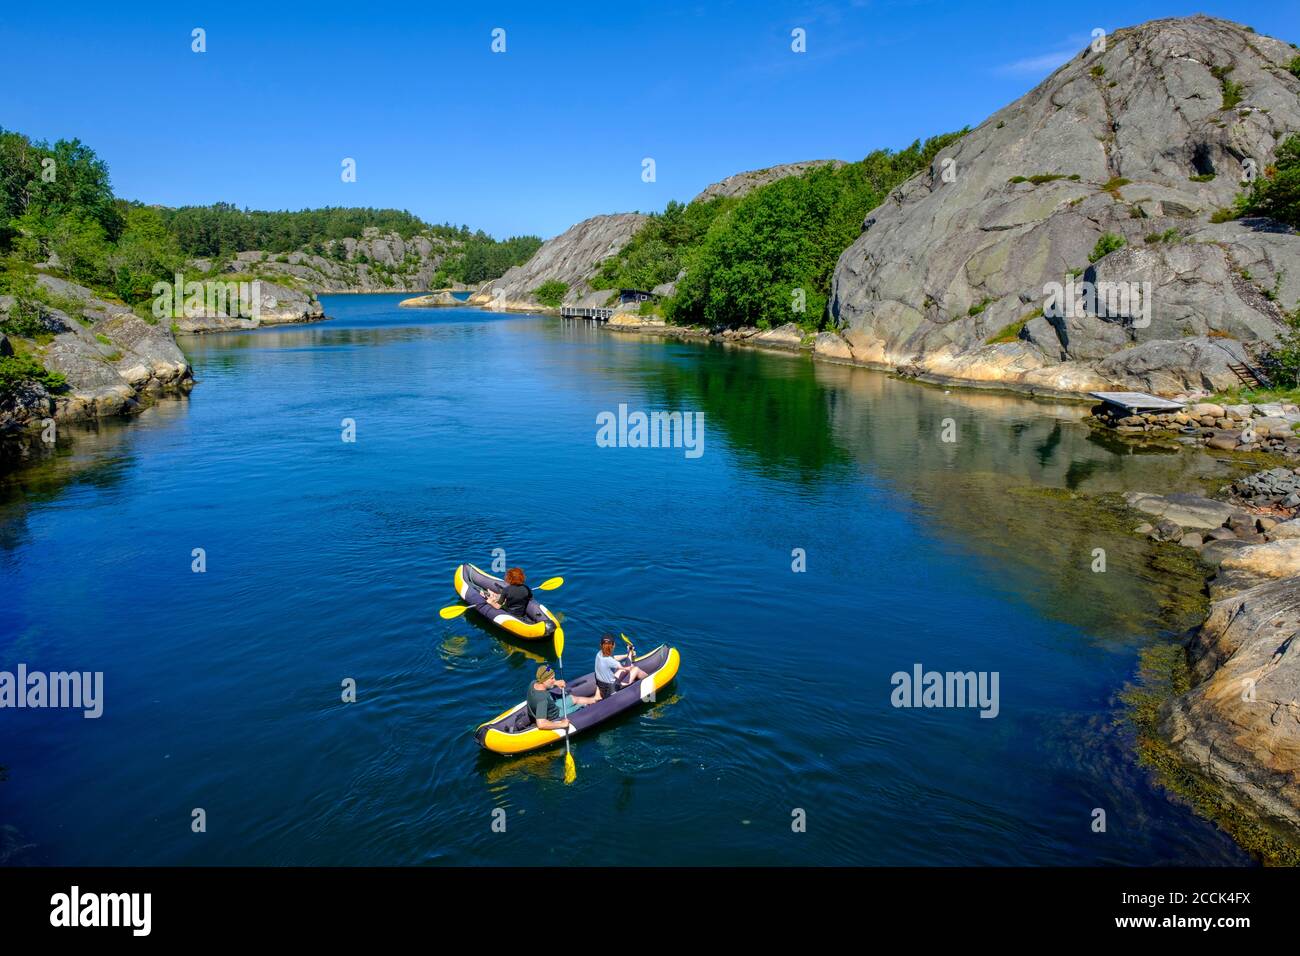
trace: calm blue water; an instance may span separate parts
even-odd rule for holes
[[[167,400],[130,423],[101,425],[0,486],[0,668],[103,670],[106,714],[95,722],[70,711],[0,711],[0,857],[11,863],[98,864],[759,864],[1241,863],[1246,858],[1219,832],[1153,788],[1116,721],[1118,688],[1134,673],[1138,649],[1191,623],[1171,607],[1192,585],[1169,585],[1141,541],[1107,534],[1036,487],[1090,491],[1186,485],[1216,465],[1201,453],[1134,455],[1091,438],[1078,408],[918,387],[876,373],[723,347],[628,338],[550,319],[454,309],[398,310],[399,295],[325,297],[332,322],[184,341],[200,382],[188,400]],[[656,705],[574,741],[579,780],[564,787],[560,750],[509,760],[480,752],[469,731],[519,698],[545,647],[512,644],[476,624],[439,619],[458,561],[488,562],[497,547],[538,582],[558,573],[568,582],[546,602],[566,616],[569,676],[587,671],[601,630],[627,631],[644,650],[666,640],[682,652],[680,679]],[[891,708],[890,674],[913,667],[999,672],[1001,714]],[[705,412],[706,452],[596,447],[595,415],[619,407]],[[1108,548],[1108,573],[1090,573],[1093,547]],[[1091,832],[1092,808],[1107,810],[1107,833]],[[339,701],[344,678],[358,682],[358,702]],[[191,573],[192,549],[206,549],[207,573]],[[207,833],[191,833],[192,809],[206,810]],[[806,549],[807,572],[791,571],[793,548]],[[791,832],[794,808],[807,812],[807,833]],[[340,441],[342,420],[356,421],[356,443]],[[506,810],[506,833],[491,830],[495,808]],[[959,440],[937,440],[949,417]]]

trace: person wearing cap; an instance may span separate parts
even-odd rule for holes
[[[569,727],[569,721],[562,713],[558,703],[549,691],[554,687],[566,688],[565,682],[556,679],[553,669],[546,665],[542,665],[537,668],[534,681],[529,687],[526,698],[528,710],[539,729],[563,729]],[[580,705],[594,704],[599,698],[590,697],[570,696],[571,700]]]
[[[622,685],[647,678],[647,673],[631,662],[629,654],[617,656],[613,654],[615,643],[613,636],[607,633],[602,636],[599,651],[595,660],[595,677],[600,700],[608,698]]]

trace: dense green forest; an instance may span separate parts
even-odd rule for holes
[[[471,234],[466,231],[456,237],[461,244],[459,251],[449,253],[432,280],[433,287],[444,287],[454,282],[476,285],[501,276],[511,267],[528,261],[541,245],[543,240],[536,236],[518,236],[499,241],[480,231]]]
[[[374,227],[385,233],[394,232],[407,239],[417,233],[436,230],[447,239],[470,234],[467,227],[431,227],[409,212],[389,209],[331,207],[297,211],[265,211],[241,209],[227,202],[207,206],[191,206],[160,210],[164,223],[177,240],[183,252],[190,256],[218,257],[244,251],[261,250],[281,254],[306,248],[325,255],[324,243],[331,240],[360,237],[365,228]]]
[[[510,267],[526,261],[542,242],[535,236],[514,237],[501,241],[466,226],[430,225],[402,210],[334,207],[290,212],[240,209],[229,203],[168,209],[127,201],[113,196],[107,164],[78,140],[43,143],[0,127],[0,293],[30,274],[32,264],[56,257],[68,278],[135,305],[149,299],[155,281],[170,279],[189,258],[202,257],[220,261],[242,251],[263,250],[277,255],[299,250],[339,260],[347,258],[336,240],[361,237],[364,230],[372,227],[408,238],[420,234],[443,240],[451,247],[438,281],[477,284],[500,275]]]
[[[792,321],[813,330],[824,323],[833,272],[840,255],[860,234],[863,218],[903,181],[929,165],[940,150],[964,134],[964,130],[916,142],[902,151],[878,150],[859,161],[837,168],[826,166],[770,183],[740,198],[701,211],[692,222],[688,212],[679,214],[684,221],[667,234],[686,237],[672,252],[672,268],[684,267],[687,273],[663,308],[668,320],[679,324],[776,326]],[[667,211],[637,234],[661,229],[669,217]],[[702,220],[708,220],[702,232],[698,228]]]
[[[605,260],[590,284],[595,289],[629,289],[651,290],[657,285],[674,280],[685,265],[684,258],[688,251],[698,246],[715,220],[736,205],[738,200],[728,197],[717,197],[708,201],[685,204],[675,201],[669,202],[663,213],[654,215],[637,232],[626,246],[617,254]]]

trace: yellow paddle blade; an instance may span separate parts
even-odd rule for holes
[[[564,584],[564,579],[558,576],[549,579],[545,581],[537,587],[537,590],[549,591],[557,589]]]
[[[439,612],[440,616],[447,621],[463,614],[469,609],[469,605],[455,605],[442,608]]]
[[[571,784],[576,781],[576,764],[570,752],[566,750],[564,770],[564,782],[566,785]]]
[[[564,634],[563,627],[557,625],[555,632],[554,639],[556,653],[557,659],[562,661],[562,657],[564,646]]]
[[[628,637],[620,631],[620,636],[625,643],[630,647],[632,646],[632,643]]]

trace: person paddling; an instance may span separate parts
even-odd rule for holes
[[[647,673],[633,663],[630,654],[614,656],[615,641],[611,634],[606,633],[601,637],[600,648],[595,660],[595,677],[600,700],[608,698],[621,686],[648,677]]]
[[[564,681],[556,679],[553,669],[546,665],[542,665],[537,668],[534,682],[530,685],[526,697],[528,710],[539,729],[549,730],[569,728],[570,724],[562,712],[558,703],[550,692],[552,688],[557,686],[563,690],[566,686]],[[599,698],[571,696],[573,702],[580,705],[588,705],[596,702]]]
[[[511,614],[521,620],[528,621],[528,607],[533,598],[533,592],[525,583],[526,578],[523,569],[517,567],[508,569],[505,579],[506,587],[503,593],[489,591],[487,596],[488,603]]]

